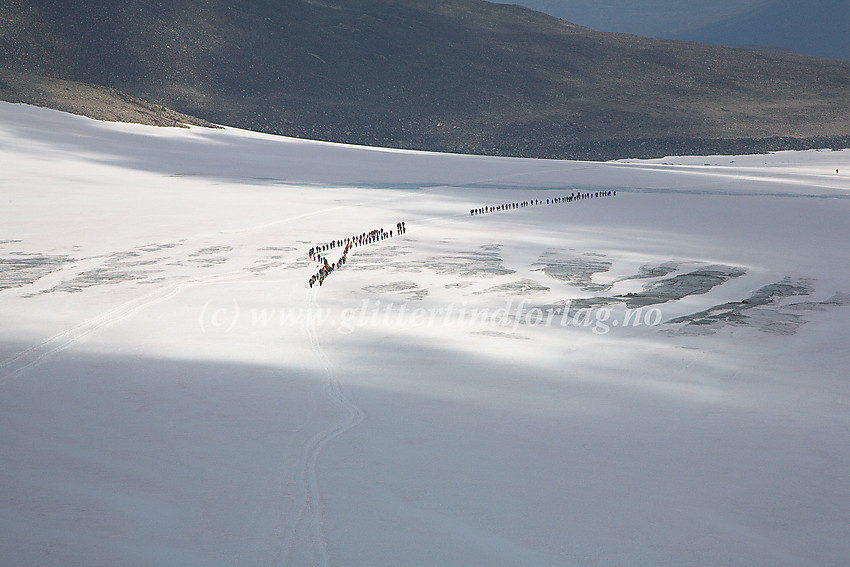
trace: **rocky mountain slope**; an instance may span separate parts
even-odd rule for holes
[[[597,32],[524,8],[472,0],[241,0],[199,0],[66,3],[42,0],[4,2],[0,8],[0,66],[39,75],[107,86],[212,122],[285,135],[361,144],[455,152],[534,157],[603,159],[670,154],[742,152],[803,147],[850,147],[850,63]]]

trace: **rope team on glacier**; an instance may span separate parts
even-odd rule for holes
[[[308,284],[311,289],[315,284],[321,286],[323,282],[333,271],[342,267],[347,261],[348,252],[355,247],[367,245],[393,237],[393,230],[385,231],[382,227],[361,234],[332,241],[312,247],[308,252],[308,257],[317,262],[321,266],[318,272],[309,279]],[[342,248],[342,254],[336,262],[329,261],[326,253],[338,248]],[[404,234],[406,231],[405,222],[398,222],[396,234]]]
[[[489,213],[516,209],[530,206],[560,204],[586,199],[612,196],[616,196],[616,191],[601,191],[603,192],[581,193],[573,193],[567,196],[548,198],[544,201],[539,199],[535,199],[524,201],[507,203],[494,206],[488,206],[470,209],[470,215],[477,215]]]
[[[320,265],[319,271],[309,279],[308,284],[311,289],[316,285],[321,286],[326,278],[334,271],[344,266],[347,260],[349,251],[353,248],[375,243],[393,237],[394,232],[378,228],[361,234],[331,241],[327,243],[314,246],[308,251],[308,257]],[[603,197],[616,196],[616,190],[598,192],[578,193],[541,200],[535,199],[470,209],[470,215],[478,215],[522,208],[532,206],[561,204],[580,200]],[[328,261],[327,253],[338,248],[342,248],[342,255],[335,261]],[[404,222],[398,222],[396,226],[395,235],[401,235],[406,233],[406,227]]]

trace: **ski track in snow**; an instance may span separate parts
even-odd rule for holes
[[[216,275],[202,279],[176,283],[155,290],[111,309],[76,326],[56,334],[36,345],[15,354],[0,363],[0,369],[14,367],[0,378],[0,385],[10,382],[36,367],[54,355],[63,351],[80,341],[96,333],[103,328],[125,320],[152,306],[174,298],[185,289],[226,279],[242,274],[242,270]],[[14,368],[16,362],[22,363],[16,368]]]
[[[312,318],[307,318],[305,329],[309,338],[312,350],[320,365],[324,379],[323,391],[327,400],[339,410],[343,410],[347,415],[342,422],[328,424],[307,441],[302,451],[301,476],[299,483],[299,498],[296,506],[297,512],[287,529],[280,553],[279,565],[289,566],[296,552],[299,557],[310,556],[315,565],[330,566],[330,561],[322,518],[322,505],[318,479],[317,466],[318,458],[323,448],[330,442],[357,426],[365,417],[363,411],[347,398],[342,391],[340,382],[330,359],[321,347],[315,322]],[[316,308],[317,289],[310,289],[309,294],[309,305],[312,310]],[[306,545],[309,549],[296,549],[299,544]]]

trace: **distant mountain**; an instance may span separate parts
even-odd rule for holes
[[[826,58],[850,60],[850,0],[775,0],[743,14],[701,27],[669,36],[679,39],[734,46],[754,46],[775,47]]]
[[[664,37],[717,22],[748,11],[773,0],[707,0],[700,2],[691,2],[679,0],[500,0],[500,3],[512,3],[524,6],[600,31],[619,32],[651,37]]]
[[[371,145],[467,153],[558,158],[609,158],[690,153],[723,153],[820,146],[850,147],[850,63],[597,32],[524,8],[472,0],[150,0],[66,2],[45,0],[11,0],[0,4],[0,66],[39,75],[103,85],[216,123],[299,137]]]

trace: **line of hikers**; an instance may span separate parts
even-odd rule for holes
[[[341,268],[346,263],[348,251],[351,249],[352,245],[350,242],[345,245],[342,256],[335,262],[329,263],[326,257],[320,255],[316,255],[316,259],[322,266],[317,274],[313,275],[308,282],[311,289],[316,284],[321,286],[325,278],[336,269]]]
[[[494,206],[487,206],[478,208],[470,209],[470,215],[477,215],[495,212],[516,209],[531,206],[557,204],[592,198],[616,196],[616,191],[610,190],[605,191],[586,193],[573,193],[567,196],[563,196],[544,199],[546,200],[534,199],[525,201],[508,203]]]
[[[320,271],[310,278],[308,283],[311,288],[315,285],[321,286],[325,278],[336,269],[340,268],[346,263],[348,252],[355,247],[370,244],[384,240],[393,236],[393,230],[387,232],[382,227],[357,235],[343,239],[334,240],[327,243],[314,246],[308,252],[308,257],[321,265]],[[338,260],[330,263],[325,253],[340,247],[343,248],[342,254]],[[405,222],[398,222],[396,234],[400,235],[406,232]]]

